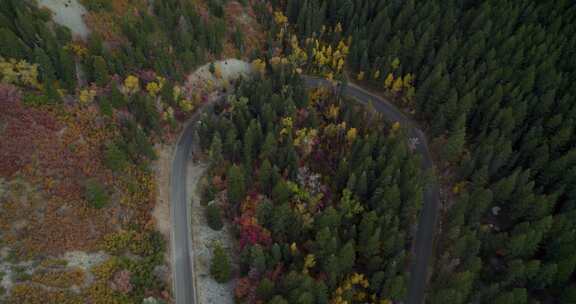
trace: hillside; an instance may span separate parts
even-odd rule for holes
[[[251,8],[231,1],[225,5],[177,1],[162,1],[150,6],[143,1],[39,1],[40,8],[34,2],[2,0],[0,7],[0,142],[0,197],[2,300],[11,303],[134,303],[172,300],[169,237],[158,232],[152,212],[156,205],[157,191],[153,168],[157,157],[154,144],[173,142],[183,122],[205,100],[211,89],[186,80],[186,76],[209,59],[231,54],[236,56],[257,50],[260,32]],[[230,29],[241,28],[258,33],[245,40]],[[234,19],[239,14],[243,20]]]
[[[499,0],[406,0],[0,0],[0,303],[214,303],[451,303],[576,303],[576,103],[576,55],[576,7],[571,1]]]
[[[438,169],[444,188],[443,217],[428,299],[431,303],[571,303],[575,301],[574,271],[576,267],[574,230],[575,140],[574,124],[576,116],[574,78],[575,22],[576,7],[569,1],[540,2],[536,1],[356,1],[344,0],[324,1],[290,0],[280,7],[299,35],[306,37],[321,33],[324,28],[341,26],[343,35],[352,37],[348,66],[351,77],[397,100],[397,104],[413,113],[427,128],[436,150]]]

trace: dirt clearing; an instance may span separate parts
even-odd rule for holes
[[[53,20],[59,24],[67,27],[76,35],[83,39],[87,38],[89,31],[83,18],[87,11],[77,0],[38,0],[39,7],[45,7],[49,9],[53,12]]]

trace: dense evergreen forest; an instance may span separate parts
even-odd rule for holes
[[[88,76],[87,82],[96,82],[103,86],[109,76],[115,74],[123,76],[132,71],[144,69],[152,69],[164,77],[181,78],[194,67],[206,61],[208,55],[218,56],[222,52],[224,35],[226,30],[224,20],[220,18],[202,19],[191,2],[174,0],[154,2],[151,12],[144,7],[139,10],[137,15],[133,14],[115,15],[112,28],[107,31],[117,31],[116,35],[122,35],[123,41],[112,44],[106,41],[96,32],[89,36],[87,43],[88,50],[69,47],[63,47],[72,44],[72,36],[69,29],[52,23],[46,26],[52,15],[46,10],[39,10],[31,3],[24,1],[2,0],[2,9],[0,17],[0,37],[3,42],[0,48],[0,55],[6,58],[23,59],[40,65],[43,80],[61,79],[67,89],[75,88],[75,70],[72,55],[77,55],[86,69]],[[111,10],[111,4],[105,5],[100,3],[112,3],[108,1],[91,1],[86,2],[99,2],[101,5],[88,5],[88,9],[96,11]],[[221,4],[214,4],[213,10],[222,10]]]
[[[576,303],[575,267],[576,259],[576,152],[575,145],[576,89],[574,85],[576,61],[576,5],[571,1],[496,0],[492,1],[432,1],[289,0],[272,2],[284,8],[286,15],[302,36],[313,36],[322,31],[322,26],[341,23],[345,35],[352,37],[348,70],[367,75],[366,79],[374,84],[388,86],[380,75],[396,78],[411,74],[415,79],[416,94],[413,103],[417,118],[425,124],[438,149],[439,168],[447,184],[456,185],[445,198],[447,211],[441,224],[433,275],[428,291],[429,303],[468,303],[475,300],[484,303]]]
[[[26,87],[24,101],[36,105],[61,103],[67,94],[75,94],[78,86],[82,87],[91,86],[84,95],[86,99],[98,101],[104,115],[111,116],[113,109],[121,110],[128,109],[146,134],[160,133],[161,115],[153,106],[152,100],[159,94],[165,103],[179,115],[179,108],[190,108],[190,106],[179,104],[172,91],[176,82],[181,82],[192,68],[204,62],[208,56],[218,56],[222,51],[225,26],[222,18],[201,19],[191,2],[174,0],[155,2],[151,15],[145,7],[140,9],[138,15],[115,16],[114,25],[125,40],[121,43],[112,44],[104,40],[96,33],[91,34],[85,44],[73,41],[70,29],[51,22],[50,11],[38,9],[34,4],[25,1],[3,0],[0,12],[0,56],[2,60],[2,73],[5,82]],[[139,87],[139,79],[126,76],[141,76],[144,81],[155,84],[153,95],[133,94],[124,97],[119,90],[122,81],[117,79],[130,79],[135,87]],[[128,121],[126,135],[135,136],[131,154],[143,153],[149,158],[153,158],[145,137],[137,127]],[[88,5],[89,10],[99,11],[112,9],[109,1],[87,1],[96,5]],[[222,9],[222,3],[218,2],[212,6],[214,10]],[[37,64],[37,69],[32,69],[31,64]]]
[[[276,65],[274,72],[262,79],[241,82],[235,94],[203,118],[198,131],[201,145],[208,153],[211,164],[204,193],[204,204],[213,201],[214,195],[226,189],[227,199],[216,201],[225,216],[232,220],[239,240],[240,253],[239,278],[236,285],[236,299],[248,303],[349,303],[353,301],[386,303],[403,300],[406,293],[407,272],[414,229],[422,202],[424,179],[420,169],[420,159],[408,149],[407,141],[400,128],[388,126],[376,112],[326,91],[306,92],[300,77],[287,66]],[[209,211],[208,215],[212,228],[221,229],[216,211]],[[214,277],[222,279],[221,270]],[[212,202],[208,210],[215,210]]]
[[[242,7],[251,5],[269,31],[267,58],[255,60],[256,80],[239,82],[234,95],[201,120],[200,143],[210,159],[209,178],[202,199],[207,204],[226,192],[221,206],[206,206],[210,227],[221,229],[223,215],[235,224],[240,249],[236,298],[243,302],[292,303],[396,302],[405,299],[410,253],[426,178],[399,127],[387,125],[378,115],[332,92],[306,92],[298,73],[310,73],[336,79],[349,78],[380,89],[402,108],[410,110],[429,136],[443,190],[443,206],[427,293],[428,303],[576,303],[576,56],[576,4],[570,0],[405,0],[241,0]],[[0,262],[11,263],[13,286],[7,296],[0,287],[0,298],[12,303],[141,303],[146,299],[171,301],[169,284],[157,274],[164,264],[165,243],[152,223],[151,211],[155,205],[152,164],[157,156],[152,144],[164,141],[203,101],[201,95],[180,85],[195,67],[223,55],[227,41],[243,55],[245,33],[225,20],[227,0],[80,1],[93,16],[102,17],[106,28],[92,28],[86,41],[73,37],[71,30],[52,22],[50,10],[38,8],[35,1],[0,0],[0,246],[10,251]],[[51,258],[71,250],[105,251],[109,259],[84,272]],[[227,281],[232,274],[224,251],[218,248],[212,273],[218,281]],[[79,289],[73,286],[90,272],[95,280]],[[19,189],[29,189],[30,197],[18,194]],[[272,14],[269,4],[284,14]]]

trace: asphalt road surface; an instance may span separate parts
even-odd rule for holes
[[[435,183],[431,183],[424,188],[423,203],[417,229],[414,247],[414,259],[411,266],[408,287],[408,294],[405,303],[410,304],[420,304],[424,302],[429,263],[433,252],[433,242],[439,204],[439,186]],[[422,156],[422,168],[424,172],[433,169],[433,163],[429,151],[426,137],[413,121],[404,116],[396,107],[386,100],[380,97],[374,95],[352,84],[348,84],[344,89],[343,94],[365,104],[371,103],[374,109],[383,115],[389,122],[399,122],[401,126],[407,128],[409,138],[414,150]],[[332,87],[333,83],[325,79],[306,76],[303,76],[306,87]]]
[[[176,304],[194,304],[196,296],[193,273],[193,262],[190,220],[188,206],[186,188],[186,177],[187,162],[190,158],[194,136],[194,127],[198,122],[201,114],[210,109],[213,105],[221,97],[217,97],[201,107],[192,117],[179,138],[175,151],[172,166],[172,172],[170,181],[171,189],[171,206],[172,230],[171,235],[172,241],[173,263],[173,287]]]
[[[192,150],[194,127],[202,113],[214,104],[215,98],[196,113],[185,128],[178,142],[173,159],[171,181],[171,211],[173,228],[172,233],[173,267],[173,285],[176,304],[195,304],[195,297],[193,270],[193,258],[191,244],[191,235],[188,205],[186,198],[186,165]],[[428,267],[432,254],[432,250],[439,200],[438,184],[432,183],[425,188],[423,198],[424,202],[417,228],[414,249],[415,256],[410,271],[407,298],[405,304],[420,304],[424,302],[424,298],[428,272]],[[427,140],[423,132],[417,128],[416,124],[405,116],[394,106],[383,98],[371,94],[354,85],[350,84],[344,88],[343,94],[365,104],[371,103],[374,109],[380,113],[388,120],[392,122],[398,122],[408,130],[408,134],[415,151],[422,156],[422,170],[426,171],[434,167],[428,149]],[[325,79],[304,76],[305,85],[310,88],[317,87],[332,87],[333,83]]]

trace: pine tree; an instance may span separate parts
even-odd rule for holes
[[[233,40],[236,47],[239,51],[241,55],[242,54],[244,53],[244,37],[243,32],[239,29],[241,28],[236,28],[236,29],[233,35]]]
[[[44,93],[46,97],[50,103],[61,103],[62,99],[60,94],[57,90],[53,82],[49,81],[45,83],[44,88]]]
[[[134,141],[135,145],[133,156],[133,159],[141,159],[141,157],[150,160],[155,160],[157,157],[151,142],[146,134],[143,129],[139,127],[135,127]]]
[[[104,155],[105,161],[106,166],[115,172],[119,172],[123,170],[128,164],[128,158],[124,150],[120,146],[115,143],[111,143],[107,145]]]
[[[260,282],[256,290],[256,293],[259,299],[266,301],[273,295],[274,295],[274,283],[270,280],[267,278],[263,278]]]
[[[260,245],[256,244],[250,248],[250,264],[252,269],[254,269],[260,273],[264,273],[266,270],[266,256],[263,249]]]
[[[283,179],[280,179],[276,184],[273,189],[272,192],[272,196],[275,201],[279,204],[287,203],[290,198],[291,194],[291,192],[286,183]]]
[[[242,166],[233,165],[229,169],[227,175],[227,186],[228,200],[230,204],[235,205],[239,204],[245,198],[246,194],[246,189],[244,173]]]
[[[466,131],[464,123],[466,119],[462,117],[458,120],[461,122],[456,125],[454,130],[449,135],[446,143],[442,149],[442,156],[444,160],[448,162],[452,162],[456,161],[461,154],[463,150],[465,142]]]
[[[107,98],[99,98],[98,101],[100,107],[100,111],[102,114],[103,115],[107,117],[112,117],[113,113],[113,110],[111,104]]]
[[[260,202],[256,209],[256,218],[258,219],[258,223],[264,227],[268,228],[271,226],[272,216],[274,211],[274,207],[271,201],[267,199],[264,199],[264,200]]]
[[[343,273],[347,273],[351,271],[355,264],[356,256],[355,248],[354,243],[353,241],[348,241],[340,251],[339,253],[338,260],[340,271]]]
[[[111,86],[111,90],[110,101],[112,106],[116,109],[120,109],[126,106],[126,100],[124,95],[120,91],[115,83],[114,82]]]
[[[3,43],[0,44],[0,56],[8,58],[22,59],[27,57],[30,52],[29,48],[23,43],[21,39],[8,29],[4,28],[0,28],[0,39]]]
[[[223,222],[222,222],[220,209],[218,205],[214,203],[209,203],[206,207],[205,213],[208,225],[211,229],[218,231],[222,229],[223,227]]]
[[[85,188],[85,199],[87,200],[91,207],[98,209],[104,208],[108,204],[109,200],[109,196],[107,190],[106,192],[105,186],[98,181],[92,179],[87,181]]]
[[[553,282],[555,277],[557,276],[558,270],[558,265],[554,263],[550,263],[552,264],[545,264],[541,266],[539,271],[537,275],[533,278],[532,282],[531,282],[534,287],[542,289],[547,287],[548,286]]]
[[[402,275],[398,275],[400,276],[397,276],[390,282],[389,293],[390,298],[394,300],[399,301],[403,299],[406,292],[406,285],[404,277]]]
[[[328,282],[330,287],[334,288],[341,274],[341,266],[339,262],[339,258],[334,254],[332,254],[325,260],[327,261],[323,264],[325,265],[323,268],[324,272],[328,275],[329,280]]]
[[[272,263],[272,267],[273,266],[281,262],[282,260],[282,255],[281,248],[278,243],[274,243],[271,248]]]
[[[237,139],[237,133],[235,128],[229,128],[226,132],[226,136],[224,146],[224,150],[227,157],[233,161],[237,160],[238,156],[239,148],[239,142]]]
[[[260,152],[260,158],[263,159],[268,159],[272,160],[276,159],[274,157],[276,153],[277,148],[277,140],[273,133],[269,132],[266,136],[262,148]]]
[[[368,179],[366,171],[363,171],[358,180],[358,183],[356,187],[355,186],[356,191],[355,191],[358,196],[363,199],[367,197],[366,196],[368,192]]]
[[[212,141],[209,152],[209,156],[210,162],[212,167],[216,167],[222,164],[223,159],[222,152],[222,143],[220,135],[218,132],[215,132]]]
[[[272,190],[272,188],[275,184],[273,178],[273,173],[271,164],[268,159],[265,159],[262,163],[262,164],[259,171],[258,178],[259,184],[263,193],[267,194],[271,194]]]
[[[105,86],[108,84],[109,80],[109,73],[107,65],[103,57],[99,56],[95,56],[93,59],[93,63],[94,79],[97,85],[100,86]]]
[[[189,71],[194,67],[196,66],[197,62],[196,54],[192,51],[188,50],[189,51],[185,51],[181,56],[181,61],[184,67],[184,71]]]
[[[65,45],[72,41],[72,35],[71,31],[68,27],[62,26],[57,26],[58,27],[55,27],[56,40],[57,39],[59,44],[61,45]]]
[[[162,98],[162,101],[168,104],[173,107],[177,106],[176,99],[175,101],[174,87],[174,83],[171,81],[167,81],[164,85],[161,90],[160,94]]]
[[[369,71],[370,69],[369,63],[368,52],[369,51],[365,50],[364,51],[362,54],[361,60],[360,63],[360,71]]]
[[[244,161],[246,165],[251,167],[253,158],[253,155],[256,149],[255,144],[256,144],[255,125],[255,120],[251,121],[251,122],[244,135],[243,142],[243,153]]]
[[[274,209],[272,217],[272,225],[271,230],[274,235],[281,239],[286,237],[287,234],[299,230],[295,227],[295,223],[293,220],[293,214],[288,203],[284,203],[280,205],[277,205]]]
[[[88,38],[88,47],[91,54],[95,56],[102,56],[104,53],[103,41],[99,35],[95,33],[92,33]]]
[[[379,229],[376,229],[376,226],[378,219],[376,212],[372,211],[363,214],[361,222],[360,223],[358,240],[359,238],[359,254],[366,259],[371,256],[377,253],[379,246],[380,233]]]
[[[65,88],[70,92],[74,91],[76,87],[76,65],[72,56],[68,50],[61,48],[58,52],[58,57],[59,65],[56,66],[58,76],[62,81]]]
[[[50,59],[44,50],[39,47],[35,47],[33,55],[34,57],[34,62],[39,65],[40,75],[40,80],[43,82],[50,81],[54,81],[56,78],[55,71],[52,63]]]
[[[232,272],[231,265],[227,254],[224,249],[220,244],[216,243],[213,249],[213,256],[211,262],[210,269],[210,273],[213,278],[219,283],[224,283],[228,282],[231,278]]]

